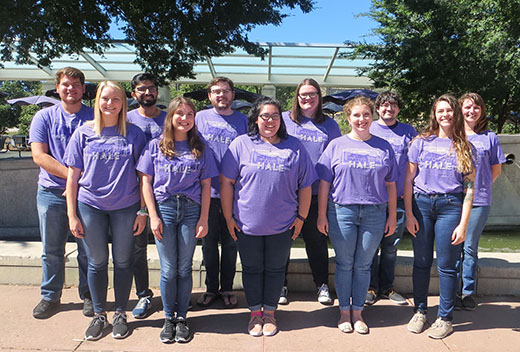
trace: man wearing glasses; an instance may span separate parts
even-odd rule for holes
[[[155,76],[149,73],[140,73],[133,77],[131,84],[132,88],[132,96],[139,104],[138,108],[128,112],[127,117],[128,121],[138,126],[145,134],[147,141],[159,137],[163,131],[164,121],[166,116],[166,112],[159,109],[156,105],[158,94],[158,82]],[[135,238],[134,247],[134,277],[136,289],[136,293],[139,299],[132,313],[134,318],[145,318],[152,309],[151,300],[153,293],[149,287],[149,278],[147,258],[147,246],[150,233],[148,225],[144,232]],[[143,214],[147,213],[144,209]]]
[[[218,176],[212,179],[211,199],[208,222],[209,226],[208,234],[203,239],[203,258],[206,271],[206,291],[196,303],[200,306],[205,307],[211,305],[221,294],[225,307],[231,308],[237,305],[237,299],[233,292],[233,282],[236,266],[237,247],[227,229],[220,202],[220,186]],[[237,137],[247,132],[248,120],[244,114],[231,109],[235,94],[233,88],[233,83],[230,79],[223,77],[216,77],[208,84],[208,97],[214,108],[201,111],[196,115],[196,126],[205,139],[208,145],[214,153],[219,168],[223,157],[231,142]],[[221,248],[220,261],[218,245],[220,241]]]

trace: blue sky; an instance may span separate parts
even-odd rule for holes
[[[249,35],[249,39],[253,41],[268,42],[322,43],[332,43],[336,44],[348,41],[358,41],[365,40],[369,42],[377,41],[377,37],[371,35],[371,29],[377,27],[377,22],[365,16],[357,17],[358,15],[369,11],[371,4],[371,0],[317,0],[315,6],[315,10],[307,14],[303,14],[301,10],[297,9],[289,12],[290,17],[285,18],[282,24],[278,27],[272,25],[257,27]]]
[[[356,16],[369,10],[371,5],[371,0],[315,0],[315,10],[305,15],[299,8],[292,11],[289,9],[283,10],[290,15],[277,27],[272,25],[266,26],[259,26],[249,33],[249,39],[258,42],[276,42],[341,44],[346,41],[360,41],[375,42],[377,38],[370,35],[371,29],[376,27],[377,23],[365,16],[360,18]],[[113,29],[110,32],[114,38],[119,39],[118,31]]]

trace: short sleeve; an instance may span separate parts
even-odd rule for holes
[[[225,153],[223,158],[221,162],[221,174],[226,177],[230,179],[235,180],[238,178],[240,170],[239,169],[239,140],[235,139],[229,146],[228,150]]]
[[[415,138],[417,139],[412,140],[410,147],[408,151],[408,158],[409,162],[416,163],[418,163],[418,160],[419,156],[421,139],[419,138]]]
[[[83,164],[83,149],[84,147],[82,141],[83,140],[82,136],[81,129],[77,129],[73,134],[65,151],[63,160],[65,165],[69,167],[74,167],[83,170],[84,165]]]
[[[137,171],[141,172],[147,175],[153,176],[155,175],[154,168],[154,163],[152,155],[153,154],[152,149],[154,149],[153,140],[147,144],[143,150],[140,156],[136,167]]]
[[[319,159],[316,166],[316,170],[319,178],[329,183],[332,183],[334,176],[331,163],[331,156],[333,153],[333,145],[329,144]]]
[[[299,188],[305,188],[310,186],[317,180],[317,175],[311,159],[308,153],[302,144],[298,141],[300,143],[298,164],[299,170],[298,174]]]
[[[388,155],[389,171],[386,176],[385,179],[386,182],[396,182],[398,178],[398,167],[396,159],[394,150],[389,145],[388,151]]]
[[[493,165],[501,164],[506,162],[506,158],[505,157],[499,140],[496,134],[492,133],[490,135],[491,148],[490,155],[490,164]]]
[[[201,157],[202,165],[200,177],[200,180],[204,180],[207,179],[212,178],[219,175],[218,169],[215,160],[214,156],[210,148],[206,146]]]
[[[45,118],[45,114],[44,110],[39,110],[34,116],[31,122],[29,133],[29,143],[35,142],[40,143],[49,143],[48,138],[49,135],[48,130],[48,126],[47,122]]]

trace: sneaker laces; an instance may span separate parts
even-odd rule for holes
[[[274,316],[275,315],[269,314],[264,314],[262,319],[264,324],[272,324],[276,326],[276,320]]]
[[[327,285],[325,284],[323,284],[319,287],[318,292],[318,296],[328,296],[329,294],[329,290]]]
[[[146,310],[148,304],[149,306],[151,303],[150,299],[147,297],[143,297],[141,298],[140,298],[135,308],[136,309],[141,309]]]
[[[89,326],[89,328],[97,325],[105,325],[107,319],[105,314],[96,314],[92,320]]]
[[[120,312],[116,312],[113,319],[113,325],[117,325],[122,323],[126,324],[127,320],[127,317],[125,313]]]
[[[166,333],[172,334],[175,327],[175,323],[173,319],[172,318],[168,318],[166,319],[165,320],[164,329]]]

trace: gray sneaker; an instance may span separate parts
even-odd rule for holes
[[[404,297],[403,296],[392,289],[385,293],[383,293],[379,296],[382,298],[388,299],[394,303],[400,305],[407,305],[408,303]]]
[[[377,296],[377,295],[375,291],[376,290],[370,289],[367,292],[365,301],[365,305],[372,305],[376,302]]]
[[[85,333],[85,339],[90,341],[94,341],[97,340],[102,337],[103,330],[107,327],[108,327],[108,324],[106,314],[95,314]]]
[[[408,329],[409,331],[417,334],[422,332],[424,327],[424,325],[427,321],[426,316],[423,312],[417,311],[411,319],[408,324]]]
[[[451,321],[446,321],[441,319],[443,318],[439,317],[437,319],[432,326],[428,329],[427,336],[434,339],[442,339],[448,336],[453,330],[452,324]]]
[[[125,313],[121,312],[116,312],[114,315],[113,320],[112,327],[113,325],[112,332],[112,337],[115,339],[122,339],[128,336],[129,331],[127,321],[127,317]]]
[[[324,305],[330,305],[334,302],[333,301],[330,294],[328,285],[326,284],[322,284],[318,289],[318,302]]]

